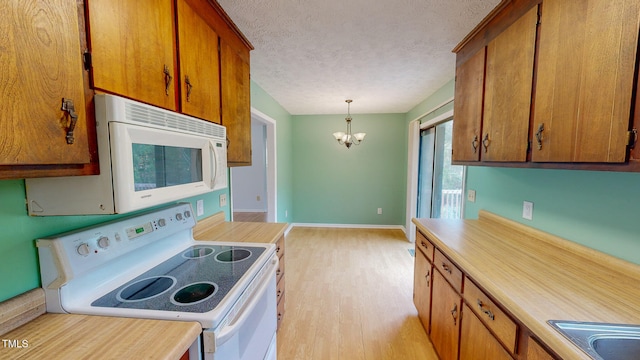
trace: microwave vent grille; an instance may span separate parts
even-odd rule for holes
[[[202,134],[221,139],[226,139],[226,127],[203,120],[198,119],[160,109],[156,109],[152,107],[135,103],[127,102],[125,108],[125,112],[127,120],[132,123],[149,124],[158,127],[186,131],[193,133]]]

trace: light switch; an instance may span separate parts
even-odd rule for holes
[[[524,201],[523,204],[523,209],[522,216],[523,218],[528,220],[532,220],[533,214],[533,203],[528,201]]]

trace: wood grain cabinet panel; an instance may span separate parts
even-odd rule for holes
[[[430,337],[435,348],[441,360],[458,360],[459,333],[460,329],[460,320],[462,309],[462,305],[461,296],[452,288],[439,271],[433,271],[433,290],[431,316],[431,328]]]
[[[83,175],[83,166],[95,161],[95,125],[92,114],[87,118],[87,97],[83,73],[81,42],[81,34],[84,30],[78,20],[79,16],[76,2],[58,0],[42,2],[12,0],[0,2],[0,11],[3,15],[0,21],[0,65],[3,69],[0,78],[0,179],[44,176]],[[71,114],[62,110],[63,98],[72,101],[77,120],[73,127]]]
[[[550,354],[535,340],[531,337],[527,337],[527,347],[526,360],[555,360],[555,357]]]
[[[486,51],[486,72],[484,102],[484,113],[482,121],[482,136],[480,140],[482,149],[481,160],[486,161],[497,161],[524,162],[527,158],[529,131],[529,122],[533,81],[534,57],[535,52],[537,17],[537,7],[534,7],[488,44]]]
[[[484,87],[486,46],[465,62],[456,67],[455,91],[453,132],[455,135],[452,139],[452,161],[479,161],[480,157]]]
[[[431,300],[432,294],[432,278],[433,268],[432,264],[424,254],[418,249],[420,245],[416,241],[414,277],[414,292],[413,297],[420,321],[421,321],[426,332],[430,333]]]
[[[463,308],[463,317],[461,327],[460,354],[460,359],[480,359],[503,360],[511,360],[512,358],[509,354],[493,336],[468,306],[464,303]]]
[[[467,278],[465,281],[465,287],[463,295],[465,300],[470,307],[476,313],[478,318],[489,328],[511,353],[515,353],[516,349],[518,330],[516,323],[497,306],[492,299],[491,299],[471,281]]]
[[[462,293],[462,288],[463,274],[461,270],[452,262],[437,248],[435,252],[434,262],[434,266],[444,277],[458,293]]]
[[[249,51],[235,48],[222,37],[220,43],[222,94],[222,125],[227,126],[227,135],[229,139],[227,158],[230,166],[251,166],[251,128]]]
[[[424,255],[425,255],[429,262],[433,262],[434,260],[434,253],[435,247],[423,234],[418,231],[417,230],[416,241],[416,249],[420,249]]]
[[[176,110],[175,45],[174,8],[172,0],[141,0],[135,1],[117,0],[87,0],[88,6],[90,37],[93,71],[93,83],[95,88],[131,98],[170,110]]]
[[[195,10],[183,0],[178,0],[177,5],[178,46],[180,69],[180,108],[183,113],[217,123],[221,123],[220,112],[220,85],[218,43],[218,35],[198,14]]]
[[[539,162],[621,162],[626,161],[629,128],[636,62],[640,16],[640,3],[636,1],[566,0],[544,0],[542,7],[533,129],[536,133],[542,127],[539,138],[534,140],[531,160]]]

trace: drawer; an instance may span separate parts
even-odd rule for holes
[[[276,253],[278,257],[282,259],[283,255],[284,257],[285,246],[284,235],[282,235],[276,242]]]
[[[280,258],[279,261],[279,265],[277,270],[276,271],[276,281],[279,283],[284,275],[285,271],[285,262],[283,258]]]
[[[478,316],[481,320],[495,335],[511,353],[515,353],[515,349],[516,345],[518,328],[515,322],[507,315],[479,288],[468,278],[465,281],[465,287],[463,297],[470,307]]]
[[[434,262],[434,251],[435,247],[434,246],[421,232],[417,231],[416,240],[416,248],[420,248],[420,249],[425,255],[430,262]]]
[[[434,257],[434,266],[447,280],[455,290],[459,293],[461,293],[463,276],[462,271],[447,258],[440,250],[436,249]]]

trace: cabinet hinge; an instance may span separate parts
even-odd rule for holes
[[[634,148],[636,143],[637,143],[638,137],[638,133],[637,129],[633,128],[632,130],[628,131],[628,135],[627,144],[630,148]]]
[[[83,52],[83,60],[84,68],[86,71],[90,71],[92,67],[92,58],[91,54],[88,50],[85,50],[84,54]]]

